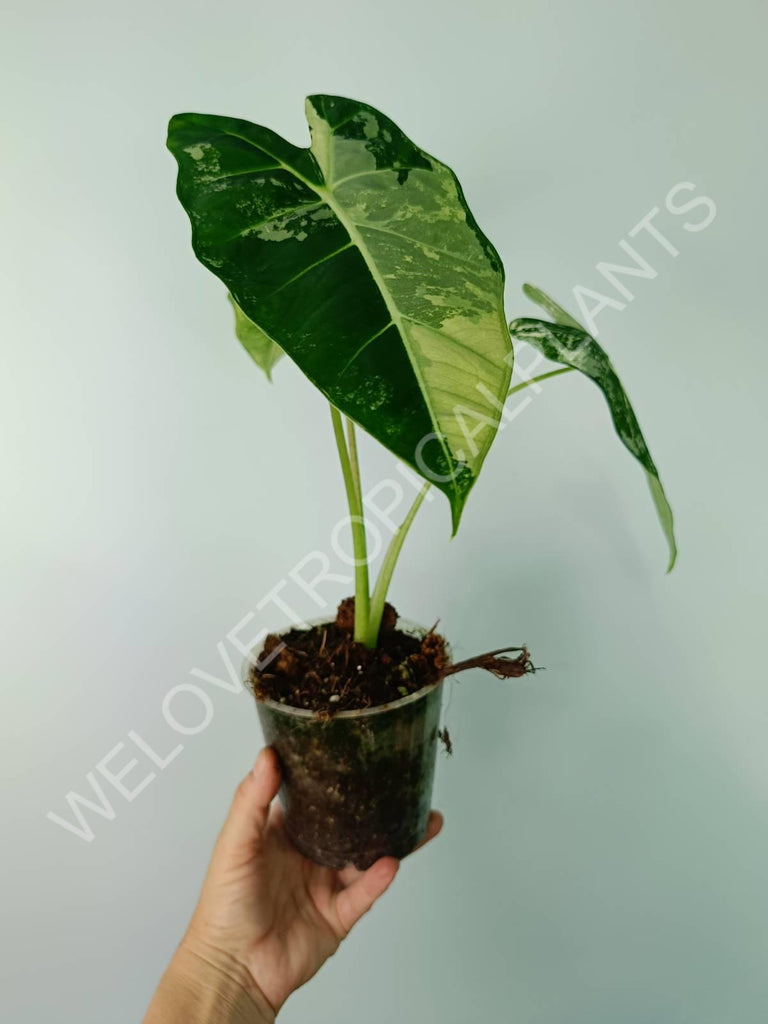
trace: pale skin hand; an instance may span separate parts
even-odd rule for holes
[[[286,835],[281,807],[274,800],[280,785],[279,764],[272,748],[263,749],[252,771],[241,783],[216,844],[201,895],[186,934],[151,1004],[144,1024],[198,1024],[271,1022],[290,993],[310,979],[393,881],[400,863],[393,857],[383,857],[364,872],[348,867],[338,871],[313,864],[296,851]],[[422,844],[436,836],[442,825],[442,816],[433,811]]]

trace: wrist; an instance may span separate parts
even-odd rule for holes
[[[274,1024],[275,1013],[256,985],[247,969],[221,952],[185,938],[174,955],[149,1008],[144,1024]]]

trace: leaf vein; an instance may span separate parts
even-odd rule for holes
[[[270,216],[262,220],[248,225],[240,231],[228,237],[223,241],[230,241],[236,238],[241,237],[254,230],[262,226],[273,222],[279,220],[289,214],[294,213],[298,214],[321,207],[325,205],[321,200],[313,203],[302,206],[294,206],[281,209]]]
[[[329,261],[336,256],[350,248],[355,244],[351,241],[340,248],[318,260],[304,268],[300,272],[281,284],[278,288],[274,290],[264,297],[264,300],[269,299],[280,292],[288,286],[301,278],[313,269]]]
[[[335,188],[349,181],[357,178],[386,172],[397,173],[403,170],[409,171],[424,170],[430,170],[429,168],[421,167],[414,165],[403,165],[399,166],[379,167],[351,174],[339,179],[335,179],[332,183]]]
[[[282,165],[280,163],[264,167],[238,171],[224,174],[213,177],[206,176],[204,180],[204,184],[214,183],[219,181],[237,177],[241,177],[252,174],[262,173],[267,171],[281,169]]]
[[[420,326],[438,335],[443,339],[448,340],[474,357],[481,360],[494,369],[494,371],[498,371],[498,367],[491,359],[467,345],[459,339],[440,328],[434,326],[410,316],[404,316],[403,319],[407,320],[415,325]]]
[[[379,226],[368,223],[358,223],[357,224],[361,232],[370,230],[375,232],[388,234],[417,246],[446,256],[456,261],[472,266],[477,270],[477,263],[473,260],[459,255],[417,239],[411,237],[400,232],[393,231]]]
[[[395,326],[391,318],[384,326],[362,344],[344,366],[340,372],[342,376],[348,370],[351,365],[371,343],[388,330],[390,326]]]

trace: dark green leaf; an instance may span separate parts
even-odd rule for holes
[[[414,145],[389,118],[362,102],[322,95],[308,98],[306,111],[311,131],[311,148],[297,148],[266,128],[233,118],[183,113],[171,119],[168,144],[179,164],[178,195],[192,222],[194,249],[199,259],[224,282],[243,313],[290,356],[332,403],[448,495],[455,531],[464,504],[495,435],[511,372],[511,344],[503,310],[503,269],[497,253],[475,223],[453,171]]]
[[[232,297],[228,295],[229,300],[233,307],[235,316],[235,329],[236,335],[248,353],[271,381],[272,377],[271,371],[274,366],[283,355],[282,349],[245,315]]]
[[[647,479],[663,531],[668,542],[670,555],[667,572],[673,568],[677,554],[672,511],[665,494],[656,468],[627,395],[607,355],[597,341],[580,326],[563,310],[543,293],[526,285],[526,292],[532,299],[534,291],[539,298],[533,299],[558,318],[566,317],[570,323],[553,323],[527,318],[518,319],[509,324],[512,337],[529,343],[549,359],[570,366],[584,374],[596,383],[605,396],[617,435],[646,471]]]

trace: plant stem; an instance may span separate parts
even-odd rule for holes
[[[354,448],[354,470],[347,447],[340,412],[331,404],[331,417],[344,480],[349,512],[355,562],[355,616],[354,639],[371,647],[376,646],[365,642],[368,634],[370,600],[366,537],[362,502],[359,486],[359,469],[357,465],[356,446]]]
[[[364,642],[368,648],[373,648],[377,645],[380,626],[389,587],[399,555],[408,532],[430,486],[430,482],[425,482],[415,499],[404,520],[393,536],[381,565],[371,601],[368,633]]]
[[[538,375],[511,388],[508,392],[507,397],[509,397],[515,393],[535,383],[566,373],[573,371],[574,367],[567,366]]]
[[[347,442],[351,469],[357,495],[358,502],[362,504],[362,499],[361,480],[358,457],[355,427],[353,421],[347,418],[346,420],[347,434]]]

